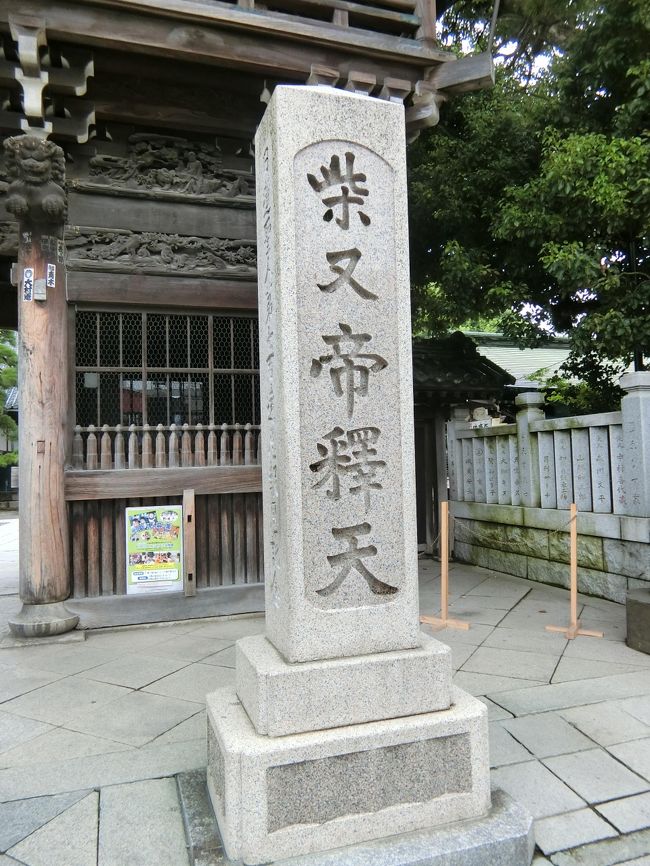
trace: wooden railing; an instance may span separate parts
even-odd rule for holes
[[[259,450],[260,445],[259,426],[250,425],[181,425],[171,424],[168,428],[160,424],[156,427],[129,425],[75,427],[72,448],[72,469],[78,471],[141,469],[259,465],[261,461]]]
[[[279,0],[268,2],[257,2],[257,0],[239,0],[234,4],[240,9],[296,18],[311,22],[317,21],[336,25],[345,28],[351,27],[389,35],[432,40],[435,35],[435,3],[430,0],[355,0]]]

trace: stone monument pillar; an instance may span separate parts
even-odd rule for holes
[[[618,383],[627,392],[621,402],[624,449],[624,477],[627,503],[626,514],[638,519],[639,523],[650,518],[650,371],[639,371],[622,375]],[[629,647],[650,654],[650,588],[637,588],[628,590],[626,601],[627,634],[626,641]]]
[[[486,706],[451,685],[450,648],[419,632],[404,124],[403,106],[322,87],[277,87],[257,136],[259,312],[262,394],[266,601],[266,634],[237,642],[236,687],[208,695],[208,786],[228,857],[251,865],[305,856],[305,863],[320,863],[319,852],[353,845],[335,862],[352,863],[358,845],[376,839],[380,849],[371,861],[403,864],[418,862],[417,845],[433,850],[432,833],[450,822],[469,822],[473,830],[457,825],[463,851],[476,843],[467,840],[480,824],[483,841],[515,856],[499,863],[530,862],[530,819],[521,815],[516,837],[495,830],[490,798]]]
[[[64,185],[65,165],[63,151],[52,142],[30,135],[9,138],[4,144],[10,181],[5,208],[18,219],[19,245],[18,270],[19,349],[18,353],[19,423],[19,501],[20,535],[19,543],[21,611],[9,621],[10,630],[19,637],[47,636],[67,631],[77,626],[78,617],[67,611],[63,603],[70,591],[67,508],[64,491],[65,435],[69,408],[67,364],[68,344],[63,231],[66,211]]]

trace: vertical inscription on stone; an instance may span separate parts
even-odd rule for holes
[[[385,480],[396,476],[390,470],[400,431],[385,410],[396,387],[395,341],[387,326],[395,306],[395,263],[387,238],[392,234],[392,170],[377,154],[352,141],[331,141],[312,145],[298,154],[295,161],[298,263],[302,372],[305,400],[303,407],[304,494],[314,518],[304,527],[308,535],[307,555],[313,552],[305,588],[306,597],[315,606],[331,608],[384,604],[400,591],[400,568],[392,550],[390,526],[381,520],[396,491],[386,491]]]
[[[604,427],[591,427],[589,431],[589,439],[591,458],[591,480],[593,504],[593,510],[598,513],[608,513],[612,511],[612,506],[608,428]]]
[[[625,455],[623,432],[622,425],[618,424],[609,426],[612,483],[613,499],[613,509],[614,513],[627,514],[627,498],[624,475]]]
[[[562,430],[554,432],[557,500],[557,508],[562,509],[568,509],[573,500],[573,483],[571,449],[571,431]]]
[[[503,436],[498,436],[496,445],[497,451],[498,500],[498,504],[504,504],[508,505],[512,504],[512,484],[511,471],[510,448],[509,437]]]
[[[587,428],[571,431],[572,464],[574,483],[574,500],[579,511],[587,512],[592,510],[592,500],[590,468],[589,432]]]
[[[538,439],[540,470],[540,484],[541,504],[542,508],[556,508],[557,504],[556,489],[555,464],[554,444],[553,433],[551,431],[538,433]]]
[[[512,505],[517,505],[521,504],[520,476],[519,465],[519,454],[517,444],[517,436],[508,436],[511,472]]]
[[[472,458],[474,469],[474,500],[477,502],[486,502],[486,476],[485,453],[485,444],[483,438],[475,438],[471,440],[472,448]]]
[[[497,450],[496,441],[497,437],[494,436],[485,438],[486,490],[486,502],[491,504],[498,502],[498,483],[497,460]]]
[[[275,607],[279,606],[278,577],[281,537],[280,533],[276,410],[275,403],[275,389],[277,385],[277,316],[274,293],[274,254],[272,242],[273,220],[273,196],[269,145],[267,142],[261,154],[261,184],[260,207],[263,232],[258,251],[258,272],[260,303],[260,332],[263,328],[265,352],[261,360],[266,375],[261,377],[261,404],[266,434],[263,440],[263,464],[265,468],[265,499],[264,503],[265,523],[265,579],[268,589],[270,603]]]

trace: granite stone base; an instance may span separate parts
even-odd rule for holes
[[[258,733],[275,737],[436,711],[449,708],[451,700],[451,651],[449,647],[422,633],[422,646],[412,649],[314,662],[288,664],[264,634],[243,638],[237,642],[236,693]]]
[[[627,636],[626,641],[628,646],[638,651],[650,654],[650,589],[639,589],[628,592],[626,602]]]
[[[232,688],[208,694],[208,789],[228,857],[251,865],[305,855],[394,835],[435,828],[452,822],[486,817],[490,808],[486,705],[458,689],[452,688],[452,706],[447,710],[282,737],[271,737],[258,734]]]
[[[274,864],[274,866],[373,866],[461,866],[530,866],[534,851],[533,819],[530,814],[501,790],[492,791],[492,805],[487,815],[482,818],[456,822],[443,827],[402,834],[317,854],[290,858]]]

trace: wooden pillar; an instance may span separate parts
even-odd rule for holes
[[[67,353],[68,349],[63,232],[66,208],[65,191],[65,165],[63,151],[52,142],[27,135],[9,139],[4,143],[11,180],[7,193],[6,209],[17,218],[19,225],[18,289],[19,329],[18,383],[20,404],[19,437],[20,596],[23,603],[22,609],[9,623],[12,632],[19,637],[47,636],[68,631],[76,626],[78,618],[68,612],[63,604],[70,591],[69,549],[67,511],[64,493],[64,470],[68,397]]]

